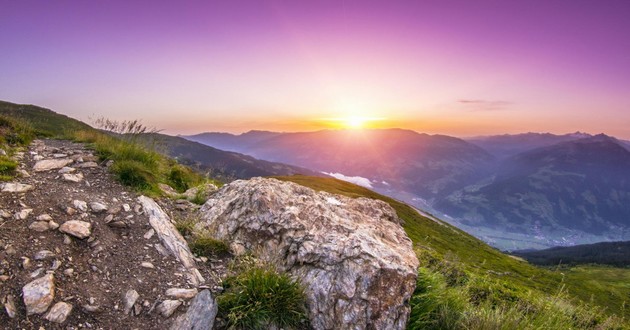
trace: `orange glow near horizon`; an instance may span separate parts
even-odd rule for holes
[[[339,117],[335,118],[324,118],[319,121],[327,127],[331,128],[340,129],[351,129],[374,128],[383,128],[382,125],[378,125],[383,122],[385,118],[374,117],[358,116],[352,116]]]

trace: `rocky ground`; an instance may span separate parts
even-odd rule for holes
[[[193,216],[196,209],[191,203],[162,198],[154,205],[150,199],[139,199],[135,193],[116,182],[107,169],[108,163],[102,163],[83,145],[65,141],[37,140],[26,151],[16,155],[20,160],[20,177],[10,183],[0,183],[0,329],[168,329],[179,317],[178,329],[190,328],[194,322],[208,322],[208,320],[191,320],[190,316],[212,313],[210,291],[214,295],[219,289],[219,279],[225,271],[225,260],[193,258],[185,244],[181,245],[181,236],[175,234],[169,218]],[[189,308],[193,299],[203,304]],[[191,314],[186,318],[188,308]]]

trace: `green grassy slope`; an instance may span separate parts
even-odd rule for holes
[[[297,183],[318,190],[353,197],[366,197],[382,200],[390,204],[404,221],[404,228],[413,242],[416,251],[422,264],[439,263],[451,265],[455,272],[462,272],[478,279],[490,279],[494,283],[505,287],[507,292],[520,296],[531,290],[537,294],[553,296],[557,294],[564,288],[570,297],[576,297],[582,301],[603,307],[608,314],[615,314],[622,317],[630,317],[630,313],[625,308],[625,301],[630,295],[630,286],[627,281],[630,274],[630,270],[598,267],[580,268],[573,270],[555,270],[533,266],[519,258],[507,255],[491,247],[470,235],[448,224],[437,222],[421,215],[408,205],[359,186],[343,181],[331,178],[319,178],[303,176],[276,177],[276,178]],[[609,276],[599,276],[603,274],[612,274]]]
[[[73,132],[79,131],[94,130],[92,127],[80,121],[57,113],[51,110],[32,105],[23,105],[0,101],[0,114],[25,120],[34,127],[38,136],[43,137],[72,137]]]

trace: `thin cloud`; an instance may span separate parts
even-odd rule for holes
[[[471,111],[494,111],[505,110],[509,108],[513,103],[508,101],[497,100],[497,101],[492,100],[474,99],[461,99],[456,102],[464,106]]]

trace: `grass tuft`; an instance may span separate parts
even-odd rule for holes
[[[220,240],[215,239],[207,235],[201,235],[193,238],[189,245],[192,252],[199,256],[204,256],[208,257],[212,256],[223,255],[229,253],[229,246],[224,242]]]
[[[280,273],[270,267],[253,267],[235,276],[229,277],[224,280],[223,284],[226,289],[225,293],[218,297],[219,312],[227,322],[230,328],[249,329],[266,329],[274,326],[287,329],[307,328],[307,321],[304,290],[298,282],[293,280],[286,274]]]

